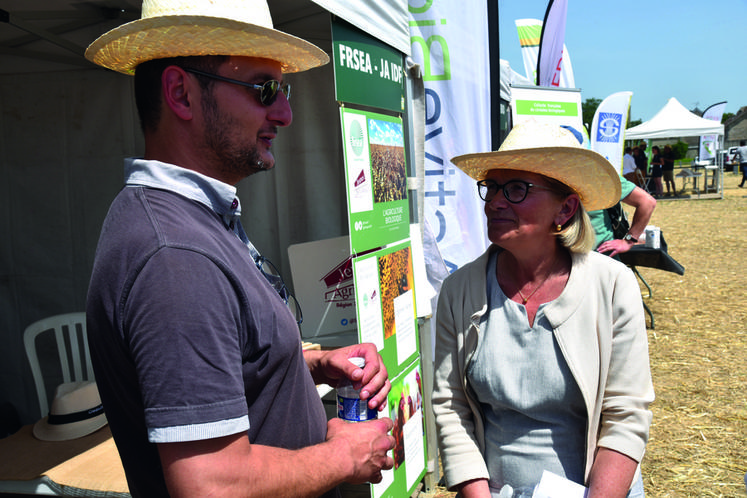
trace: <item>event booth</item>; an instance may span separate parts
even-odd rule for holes
[[[23,424],[30,424],[42,417],[23,344],[23,328],[37,320],[57,314],[84,310],[89,277],[102,221],[113,198],[123,186],[123,159],[143,154],[143,142],[134,105],[131,77],[96,67],[82,57],[86,46],[103,32],[141,16],[139,0],[80,4],[62,0],[46,0],[0,12],[0,43],[17,48],[0,54],[0,177],[3,190],[0,219],[4,236],[0,245],[0,334],[4,347],[0,349],[0,401],[13,407]],[[402,137],[398,146],[406,168],[404,205],[407,248],[414,263],[407,274],[417,287],[424,277],[418,264],[423,206],[424,91],[420,68],[412,62],[407,3],[400,0],[350,3],[343,0],[278,0],[269,2],[275,28],[313,42],[330,54],[331,64],[303,73],[286,75],[292,87],[293,124],[279,132],[273,146],[277,167],[238,183],[238,194],[242,207],[242,222],[254,244],[294,286],[297,273],[292,265],[314,265],[308,258],[292,262],[289,248],[318,241],[345,240],[345,258],[354,256],[349,241],[351,226],[343,116],[396,124]],[[339,56],[341,43],[378,54],[391,70],[386,76],[396,87],[395,105],[379,104],[354,95]],[[425,398],[417,402],[429,403],[430,361],[415,365],[421,351],[431,351],[428,319],[430,311],[427,301],[416,309],[414,338],[426,343],[411,345],[408,355],[401,354],[394,373],[408,375],[405,388],[409,391],[415,377],[424,382]],[[433,431],[430,409],[421,409],[424,461],[407,476],[408,490],[415,479],[438,471],[435,441]],[[49,395],[62,378],[52,366],[58,363],[56,347],[40,345],[38,353]],[[322,339],[302,330],[305,340]],[[417,327],[427,330],[418,339]],[[423,288],[422,297],[432,294]]]
[[[724,132],[724,125],[718,122],[703,118],[689,111],[678,101],[673,96],[660,111],[651,119],[634,127],[628,128],[625,133],[625,140],[659,139],[714,135],[723,138]],[[702,189],[707,193],[711,191],[722,196],[723,165],[717,161],[694,161],[691,168],[686,168],[678,172],[676,176],[684,183],[689,180],[693,181],[694,187],[700,197],[701,189],[698,182],[702,181]]]

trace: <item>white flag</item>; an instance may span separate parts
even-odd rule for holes
[[[541,35],[537,63],[537,82],[538,86],[555,87],[574,87],[573,75],[563,75],[564,70],[564,59],[568,56],[564,44],[567,8],[567,0],[550,0],[546,12]],[[561,82],[562,75],[566,77],[565,86]]]
[[[716,150],[719,148],[718,135],[705,135],[700,137],[699,154],[699,160],[704,161],[716,157]],[[720,123],[726,107],[727,102],[725,101],[710,106],[705,111],[702,117]]]
[[[522,56],[527,79],[531,80],[533,84],[537,85],[537,63],[543,22],[536,19],[517,19],[515,22],[522,52]],[[562,68],[560,75],[559,87],[564,88],[575,88],[575,84],[570,56],[567,47],[563,43]]]
[[[606,157],[621,174],[622,168],[624,134],[628,118],[632,92],[624,91],[612,94],[602,101],[596,111],[593,120],[591,130],[591,149]]]

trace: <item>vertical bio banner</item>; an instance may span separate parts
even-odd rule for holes
[[[420,360],[411,363],[391,382],[392,386],[388,398],[387,409],[381,414],[391,418],[395,424],[392,433],[395,440],[395,446],[391,453],[394,463],[393,469],[382,472],[382,482],[372,485],[372,498],[396,498],[412,496],[418,483],[425,473],[426,467],[426,446],[423,417],[423,393]]]
[[[409,203],[407,197],[407,177],[402,119],[364,111],[348,109],[343,107],[341,113],[345,163],[351,252],[355,254],[409,238]]]
[[[409,240],[366,255],[353,258],[353,274],[354,278],[359,342],[369,342],[375,344],[391,377],[398,375],[400,371],[417,357],[419,347],[415,301],[414,278],[411,247]]]
[[[596,111],[593,120],[591,130],[591,149],[599,153],[609,160],[619,173],[622,173],[622,165],[624,138],[628,117],[632,92],[625,91],[612,94],[602,101]]]
[[[439,253],[431,257],[442,258],[450,272],[480,255],[489,244],[482,202],[477,194],[475,182],[450,162],[451,158],[461,154],[491,150],[490,84],[488,71],[483,69],[489,67],[487,7],[485,2],[437,2],[433,0],[423,0],[409,3],[412,59],[422,67],[426,106],[424,179],[425,213],[426,221],[435,237]]]
[[[711,159],[716,156],[716,151],[719,146],[718,135],[705,135],[700,137],[699,146],[699,160],[702,161]],[[705,110],[702,116],[704,118],[720,123],[726,107],[727,102],[725,101],[710,106]]]

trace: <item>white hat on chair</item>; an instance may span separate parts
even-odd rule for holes
[[[57,387],[51,406],[49,415],[38,421],[33,428],[33,433],[38,439],[48,441],[62,441],[74,439],[90,434],[107,424],[107,420],[103,409],[96,383],[92,381],[65,383]]]

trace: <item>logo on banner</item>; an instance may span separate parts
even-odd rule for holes
[[[352,149],[356,156],[360,156],[363,151],[364,145],[364,136],[362,127],[358,121],[352,121],[350,128],[350,133],[349,138]]]
[[[615,143],[619,142],[620,133],[622,128],[622,114],[616,113],[599,113],[599,121],[596,140],[599,142],[611,142]]]

